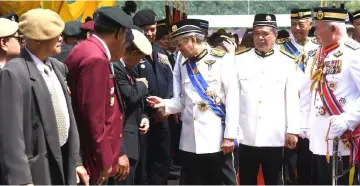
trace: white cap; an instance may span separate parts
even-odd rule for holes
[[[134,37],[134,38],[132,42],[138,49],[146,55],[151,55],[152,53],[152,46],[150,42],[144,34],[139,31],[135,29],[131,29],[132,33]]]
[[[0,38],[1,38],[5,37],[10,36],[17,32],[19,28],[18,23],[5,18],[0,18],[0,26],[1,24],[0,33]]]

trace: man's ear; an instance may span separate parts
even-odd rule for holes
[[[7,52],[8,50],[7,43],[7,39],[5,38],[0,38],[0,47],[3,51]]]

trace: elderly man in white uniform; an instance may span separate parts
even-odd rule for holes
[[[182,112],[182,120],[183,122],[180,141],[180,149],[182,152],[182,171],[184,184],[189,185],[200,185],[217,184],[236,185],[233,150],[238,138],[241,138],[241,132],[239,128],[239,89],[236,74],[234,70],[235,62],[234,56],[218,49],[213,49],[205,42],[205,38],[200,27],[188,23],[184,25],[186,20],[178,22],[172,26],[172,36],[176,41],[179,49],[186,59],[181,65],[181,75],[182,89],[180,97],[164,100],[157,97],[149,97],[148,101],[151,107],[164,109],[165,114],[172,114]]]
[[[293,60],[286,51],[282,50],[275,46],[275,42],[277,35],[277,27],[275,14],[257,14],[253,23],[255,48],[246,50],[236,55],[236,68],[240,81],[240,127],[243,131],[244,139],[240,141],[239,150],[240,185],[253,185],[257,184],[257,177],[259,166],[261,163],[265,184],[272,185],[282,184],[282,173],[283,151],[284,146],[293,149],[296,147],[297,139],[297,135],[300,131],[300,113],[298,93],[298,85],[295,72],[296,68],[295,64]]]
[[[343,138],[339,143],[338,150],[341,160],[338,164],[345,169],[349,168],[349,164],[355,163],[357,152],[349,153],[354,146],[351,145],[352,140],[358,146],[358,138],[349,138],[350,134],[355,134],[359,133],[358,124],[360,120],[360,52],[360,44],[347,36],[345,21],[347,14],[347,10],[332,8],[315,8],[315,33],[317,41],[321,46],[313,57],[309,59],[309,64],[306,70],[312,81],[310,87],[312,91],[312,97],[310,103],[303,112],[305,112],[304,116],[308,115],[308,121],[310,129],[310,149],[313,153],[312,166],[312,184],[328,185],[332,184],[332,166],[330,160],[332,159],[333,145],[332,139],[336,137]],[[349,185],[349,171],[337,180],[339,185]]]

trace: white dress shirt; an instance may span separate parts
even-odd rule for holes
[[[243,132],[244,138],[240,143],[245,145],[259,147],[281,147],[285,145],[285,133],[299,134],[300,130],[300,113],[298,93],[298,86],[295,73],[296,69],[293,59],[283,54],[276,47],[273,54],[263,58],[255,53],[254,49],[236,56],[236,69],[240,84],[240,126]]]
[[[67,135],[69,133],[70,123],[69,114],[66,99],[64,94],[68,92],[63,91],[62,87],[53,69],[53,67],[48,58],[45,63],[43,62],[28,50],[26,49],[30,55],[37,67],[45,81],[47,86],[51,84],[52,85],[53,85],[56,91],[57,96],[59,100],[61,109],[64,115],[65,119],[65,125],[67,132],[66,131]],[[45,72],[45,68],[46,64],[50,69],[50,71],[47,75]]]
[[[224,104],[226,109],[225,129],[221,122],[221,118],[213,112],[210,108],[205,111],[201,111],[198,105],[202,100],[202,99],[195,90],[189,78],[186,68],[186,62],[180,65],[181,79],[181,93],[180,97],[176,97],[165,101],[165,114],[172,114],[182,112],[182,126],[180,142],[180,149],[184,151],[199,154],[221,152],[221,144],[224,138],[233,139],[242,139],[242,134],[239,127],[239,89],[236,74],[234,70],[235,57],[227,53],[222,57],[218,57],[210,54],[205,55],[197,64],[197,68],[209,85],[213,89]],[[205,62],[208,60],[215,60],[215,63],[211,65],[211,69]],[[209,53],[212,49],[207,45],[207,49]]]

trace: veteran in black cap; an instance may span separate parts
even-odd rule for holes
[[[80,29],[80,25],[81,27],[82,23],[78,21],[70,21],[65,23],[65,27],[63,33],[62,31],[63,41],[61,47],[61,53],[58,55],[54,56],[54,58],[55,58],[62,62],[66,62],[65,61],[72,48],[77,44],[83,40],[87,38],[86,37],[82,31]]]
[[[240,185],[256,185],[259,164],[261,164],[264,177],[264,181],[266,185],[279,185],[283,184],[282,177],[283,155],[284,143],[286,148],[293,149],[296,147],[297,140],[297,135],[300,131],[299,112],[299,100],[294,58],[285,51],[282,47],[278,47],[275,42],[278,35],[276,19],[275,15],[271,14],[256,14],[253,23],[253,30],[254,48],[244,49],[236,53],[236,70],[240,77],[240,86],[243,93],[240,94],[240,103],[248,106],[240,110],[240,118],[247,118],[239,123],[245,137],[240,141],[239,148],[239,157]],[[253,110],[260,107],[263,108],[254,114]],[[281,86],[271,86],[279,83],[279,81],[287,83],[281,83]],[[263,86],[265,80],[269,86]],[[272,123],[271,127],[264,123]],[[257,83],[257,88],[252,86]],[[277,78],[268,78],[270,77],[279,77]]]
[[[83,154],[84,165],[90,173],[90,184],[103,184],[108,178],[116,175],[122,178],[126,178],[129,172],[129,162],[126,153],[126,149],[122,140],[122,132],[124,120],[124,109],[122,99],[115,85],[113,70],[110,62],[119,60],[125,52],[126,42],[131,42],[133,39],[130,29],[133,25],[131,17],[118,7],[104,7],[97,11],[97,16],[95,19],[94,34],[88,39],[76,45],[71,51],[65,63],[69,70],[69,79],[72,98],[72,104],[75,111],[75,116],[78,122],[81,146]]]
[[[341,161],[336,166],[341,169],[339,172],[341,176],[336,180],[338,185],[351,185],[350,180],[355,180],[357,176],[355,172],[355,178],[350,176],[354,176],[352,171],[342,172],[350,169],[355,164],[354,160],[358,149],[354,148],[348,146],[347,142],[351,140],[359,140],[356,136],[360,129],[359,126],[360,115],[359,110],[360,91],[359,87],[360,83],[360,59],[354,56],[360,56],[360,44],[352,39],[348,37],[345,23],[347,16],[347,10],[336,8],[319,7],[314,9],[315,17],[315,34],[320,47],[313,56],[308,60],[310,63],[307,70],[310,74],[311,80],[309,84],[312,94],[308,106],[308,111],[303,113],[309,117],[307,118],[310,134],[310,149],[313,153],[312,162],[312,184],[317,185],[329,185],[333,184],[334,175],[331,174],[334,169],[331,162],[334,157],[333,139],[337,137],[342,139],[345,135],[347,140],[339,140],[337,143],[338,147],[336,153]]]
[[[12,21],[14,21],[18,23],[19,21],[19,16],[14,12],[9,12],[9,13],[2,16],[0,17],[8,19]]]
[[[147,100],[155,108],[165,108],[165,114],[172,114],[182,112],[182,124],[180,141],[181,159],[181,179],[185,185],[207,185],[211,184],[220,185],[236,185],[236,174],[234,166],[234,159],[233,153],[235,145],[241,137],[239,130],[239,117],[238,112],[240,105],[233,103],[238,103],[239,95],[239,89],[235,72],[234,71],[234,55],[230,54],[223,50],[212,48],[207,44],[205,36],[200,25],[202,20],[187,22],[187,20],[183,20],[176,23],[172,26],[172,36],[176,43],[180,51],[187,59],[181,63],[180,70],[182,73],[180,81],[174,84],[181,91],[181,95],[172,99],[168,99],[164,100],[158,97],[151,97]],[[206,87],[206,91],[199,89],[195,91],[193,87],[200,86],[195,83],[198,79],[194,75],[205,78],[202,83]],[[215,99],[212,101],[202,101],[207,99]],[[220,112],[214,112],[210,107],[215,109]],[[184,84],[179,82],[185,82],[190,81]],[[154,101],[160,104],[153,104]]]
[[[172,77],[171,65],[168,58],[163,49],[162,49],[154,43],[157,33],[156,22],[156,13],[148,9],[144,9],[137,12],[133,17],[134,24],[138,26],[143,30],[144,34],[152,44],[152,54],[145,57],[144,62],[134,67],[134,71],[142,78],[146,78],[148,82],[150,95],[158,96],[164,98],[168,98],[172,97],[172,88],[173,82]],[[147,178],[148,184],[165,185],[167,184],[168,173],[168,169],[170,161],[170,137],[169,126],[167,116],[163,117],[161,112],[160,112],[155,109],[149,109],[148,113],[150,117],[151,130],[147,134],[147,163]]]

